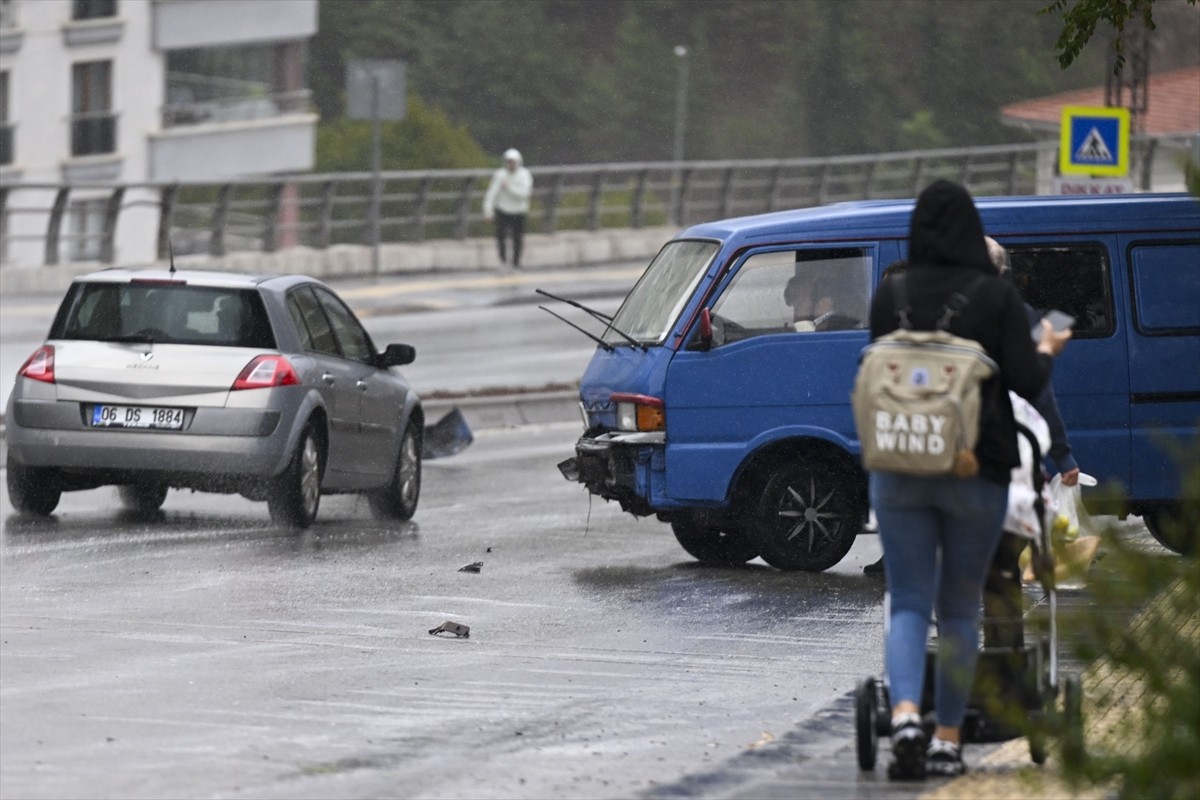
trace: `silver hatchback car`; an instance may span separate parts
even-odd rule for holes
[[[322,493],[364,493],[379,517],[406,521],[415,513],[419,497],[424,416],[419,398],[396,368],[416,359],[413,346],[392,343],[380,353],[352,311],[327,285],[305,276],[257,276],[213,272],[109,269],[76,278],[67,291],[46,340],[20,368],[7,410],[7,480],[11,502],[18,511],[35,515],[52,514],[63,492],[116,484],[124,505],[145,513],[162,507],[169,487],[238,494],[267,503],[273,521],[302,529],[314,522]]]

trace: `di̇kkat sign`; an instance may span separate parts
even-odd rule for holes
[[[1067,106],[1062,108],[1059,162],[1059,176],[1054,180],[1055,193],[1066,195],[1120,194],[1133,192],[1133,182],[1129,179],[1130,135],[1130,113],[1128,109],[1111,107]]]
[[[1063,176],[1098,177],[1123,177],[1129,174],[1130,111],[1126,108],[1106,107],[1066,106],[1062,108],[1060,143],[1059,171]]]

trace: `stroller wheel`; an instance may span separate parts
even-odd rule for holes
[[[1086,755],[1084,738],[1082,706],[1082,691],[1079,675],[1068,672],[1064,677],[1063,686],[1063,709],[1062,756],[1064,764],[1071,766],[1078,766],[1082,764]]]
[[[877,722],[878,718],[877,687],[876,680],[871,676],[861,681],[856,688],[855,698],[856,746],[858,762],[861,770],[870,771],[874,769],[878,750],[878,735]]]
[[[1035,764],[1040,765],[1044,764],[1047,758],[1047,748],[1046,735],[1044,731],[1034,728],[1029,731],[1028,736],[1028,742],[1031,760]]]

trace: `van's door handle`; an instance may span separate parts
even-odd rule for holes
[[[328,385],[333,386],[336,382],[334,374],[326,372],[321,375],[322,381]]]
[[[360,379],[356,381],[356,386],[363,392],[367,391],[369,386],[368,382]]]

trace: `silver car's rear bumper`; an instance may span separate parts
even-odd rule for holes
[[[84,426],[79,403],[21,400],[13,402],[6,432],[9,453],[19,462],[29,466],[62,468],[68,470],[116,470],[182,472],[226,476],[271,477],[283,471],[290,457],[290,430],[280,424],[281,414],[276,410],[236,409],[197,409],[185,431],[113,430]]]

